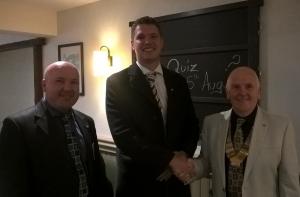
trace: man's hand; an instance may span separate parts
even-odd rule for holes
[[[169,165],[170,165],[171,168],[174,175],[179,179],[186,184],[188,184],[191,180],[192,176],[193,178],[195,174],[194,169],[194,164],[193,160],[188,158],[185,152],[181,151],[179,152],[175,152],[175,154]]]

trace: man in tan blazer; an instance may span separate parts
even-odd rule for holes
[[[189,160],[191,166],[194,166],[194,171],[188,172],[182,172],[179,178],[183,181],[191,181],[190,177],[194,175],[193,179],[208,176],[212,173],[212,189],[214,197],[300,197],[299,178],[299,168],[296,150],[294,134],[294,130],[291,122],[283,117],[268,113],[258,106],[258,102],[260,98],[260,85],[258,77],[255,71],[251,67],[242,66],[233,69],[228,78],[226,85],[226,94],[232,105],[231,110],[211,115],[205,118],[202,132],[201,151],[200,158],[195,160]],[[242,121],[242,127],[238,126],[241,119]],[[243,136],[240,139],[237,135]]]

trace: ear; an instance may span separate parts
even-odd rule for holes
[[[42,87],[44,93],[46,90],[46,80],[44,78],[42,81]]]
[[[262,99],[261,98],[261,86],[259,86],[258,91],[258,100]]]
[[[164,40],[165,39],[161,38],[161,49],[165,48],[164,47]]]
[[[226,86],[225,88],[226,97],[229,101],[230,99],[230,92]]]
[[[135,41],[131,40],[131,47],[133,51],[135,50],[134,46],[134,42]]]

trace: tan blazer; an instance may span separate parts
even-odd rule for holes
[[[243,197],[300,197],[299,178],[299,168],[295,143],[293,124],[285,118],[267,113],[260,108],[258,108],[254,124],[252,137],[244,176],[244,180],[242,188]],[[195,160],[197,164],[198,177],[208,176],[211,171],[212,174],[212,188],[214,197],[226,197],[225,168],[225,148],[226,138],[230,121],[231,110],[227,111],[207,116],[204,121],[202,135],[201,151],[200,158]]]

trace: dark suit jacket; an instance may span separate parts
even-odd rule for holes
[[[63,126],[59,120],[51,117],[40,102],[35,106],[28,109],[14,116],[5,119],[3,125],[0,135],[0,197],[74,197],[78,196],[78,178],[74,163],[68,151]],[[112,197],[112,187],[105,174],[105,167],[103,159],[99,153],[94,123],[92,119],[84,114],[74,110],[76,121],[85,138],[87,153],[87,171],[90,193],[89,197],[97,197],[99,196]]]
[[[164,126],[162,115],[149,85],[142,72],[135,64],[120,72],[113,75],[108,78],[107,83],[106,108],[108,121],[113,138],[118,148],[118,174],[117,197],[126,195],[131,196],[174,196],[190,196],[189,187],[184,185],[173,176],[170,180],[165,183],[161,183],[155,180],[167,167],[173,156],[174,151],[184,151],[190,156],[192,156],[196,147],[199,132],[198,123],[191,100],[189,90],[184,78],[175,72],[163,68],[163,73],[167,91],[168,99],[167,118],[166,129]]]

